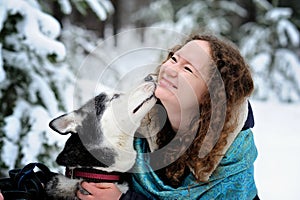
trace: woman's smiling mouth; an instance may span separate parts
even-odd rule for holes
[[[171,82],[164,78],[162,78],[159,80],[159,84],[161,87],[170,88],[170,87],[173,88],[177,89],[177,87]]]

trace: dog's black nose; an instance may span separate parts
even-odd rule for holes
[[[149,81],[154,81],[154,80],[151,74],[150,74],[144,78],[144,81],[151,82]]]

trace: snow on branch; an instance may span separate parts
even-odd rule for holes
[[[0,44],[0,82],[1,82],[5,79],[6,75],[4,70],[3,67],[2,51],[2,44]]]
[[[58,112],[57,107],[58,109],[58,106],[55,95],[52,90],[49,86],[49,83],[46,82],[45,78],[38,76],[34,73],[31,73],[30,75],[32,79],[32,81],[30,85],[28,90],[30,93],[31,100],[34,102],[37,101],[37,97],[36,94],[38,94],[38,97],[41,98],[42,101],[47,110],[50,114],[50,115],[54,115]]]
[[[104,21],[108,18],[108,14],[110,14],[114,12],[114,9],[110,1],[106,0],[86,0],[87,3],[90,7],[93,10],[100,20]]]
[[[42,12],[36,8],[29,5],[26,1],[22,0],[11,0],[6,2],[6,12],[10,15],[20,14],[23,18],[22,22],[19,23],[17,27],[19,32],[25,39],[24,41],[26,45],[40,55],[46,56],[51,55],[55,55],[57,60],[59,61],[64,59],[66,54],[65,46],[60,42],[55,40],[59,35],[61,30],[59,22],[51,16]]]

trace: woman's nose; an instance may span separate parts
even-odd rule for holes
[[[178,73],[179,67],[176,65],[170,65],[165,67],[165,72],[168,76],[175,77],[179,74]]]

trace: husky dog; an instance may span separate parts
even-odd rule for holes
[[[49,125],[52,129],[61,134],[72,133],[65,145],[63,150],[58,156],[56,160],[58,164],[66,167],[66,176],[57,173],[45,186],[46,192],[50,199],[76,199],[76,192],[79,188],[83,192],[80,183],[84,180],[96,182],[105,181],[118,183],[120,190],[124,193],[128,188],[126,182],[122,182],[122,173],[131,169],[135,162],[136,154],[133,145],[134,135],[144,117],[156,103],[156,99],[154,95],[155,85],[153,78],[145,77],[145,82],[129,92],[124,94],[120,93],[111,93],[103,92],[89,101],[79,109],[67,114],[61,116],[52,120]]]

